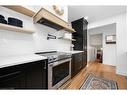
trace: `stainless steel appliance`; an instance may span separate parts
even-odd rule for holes
[[[35,54],[39,54],[39,55],[48,57],[48,89],[56,89],[58,88],[63,84],[69,79],[71,78],[71,54],[62,52],[51,51],[53,52],[38,53]]]

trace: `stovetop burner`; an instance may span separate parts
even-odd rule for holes
[[[61,60],[68,58],[72,57],[71,56],[71,54],[70,53],[60,52],[54,51],[50,51],[52,52],[39,52],[34,54],[39,54],[39,55],[48,57],[48,63],[50,63]]]

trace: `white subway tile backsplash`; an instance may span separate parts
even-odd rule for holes
[[[70,49],[71,41],[69,41],[58,39],[53,39],[47,40],[47,35],[48,33],[53,35],[57,36],[59,32],[54,29],[48,27],[40,24],[34,24],[32,18],[29,17],[24,15],[8,9],[6,8],[0,7],[0,14],[4,15],[6,18],[10,16],[23,20],[23,27],[28,29],[32,29],[35,30],[35,33],[32,34],[22,33],[11,31],[7,31],[0,29],[0,56],[13,56],[18,55],[31,54],[35,52],[42,51],[51,51],[56,50],[69,51]]]

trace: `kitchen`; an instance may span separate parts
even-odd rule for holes
[[[126,6],[69,6],[65,5],[61,6],[55,5],[45,5],[41,6],[37,5],[10,5],[1,5],[0,8],[0,89],[14,90],[15,89],[19,90],[21,89],[25,90],[26,89],[50,90],[63,89],[78,89],[82,90],[91,89],[106,89],[110,90],[115,89],[127,89],[127,85],[126,74],[127,76],[126,67],[127,67],[126,62],[127,62],[126,55],[126,25],[127,25],[126,21],[127,15]],[[104,15],[97,15],[102,14]]]
[[[61,7],[57,6],[52,6],[0,6],[0,17],[1,21],[0,26],[0,78],[0,89],[58,89],[65,83],[72,78],[84,68],[86,67],[87,63],[87,28],[88,22],[83,18],[80,19],[76,21],[72,22],[72,27],[68,22],[68,11],[67,6],[63,6]],[[78,30],[76,22],[79,22],[82,29],[83,26],[83,31],[79,30]],[[81,31],[82,32],[77,32],[77,31]],[[83,25],[85,24],[85,28]],[[83,34],[84,32],[85,30],[85,34]],[[72,37],[73,34],[73,39]]]

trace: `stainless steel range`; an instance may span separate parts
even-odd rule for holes
[[[37,53],[35,54],[39,54],[39,55],[48,57],[48,89],[56,89],[58,88],[63,84],[69,79],[71,78],[71,54],[63,52],[59,52],[54,51],[50,52]]]

